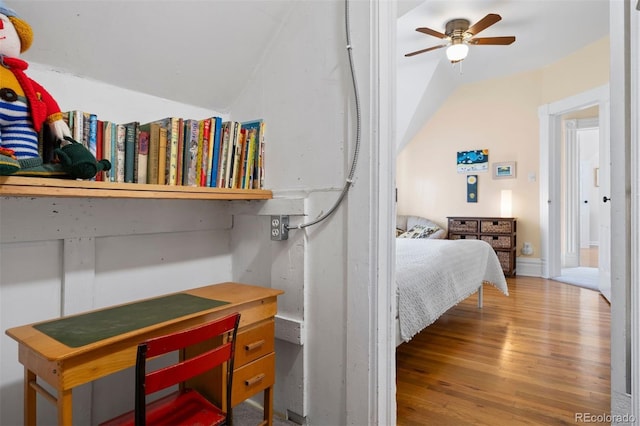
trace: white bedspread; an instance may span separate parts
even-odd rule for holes
[[[402,341],[408,341],[417,333],[431,324],[446,311],[471,295],[485,282],[491,283],[503,293],[508,296],[506,280],[497,256],[489,244],[480,240],[454,240],[408,239],[398,238],[396,242],[396,276],[398,291],[398,311]]]

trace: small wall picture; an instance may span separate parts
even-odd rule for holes
[[[514,160],[509,162],[493,163],[493,179],[501,179],[516,178],[516,164]]]
[[[477,179],[478,181],[477,175],[468,175],[466,180],[467,182],[467,202],[470,203],[477,203],[478,196],[477,195]]]
[[[481,150],[463,151],[457,152],[457,172],[460,173],[477,172],[488,171],[489,149],[479,149]]]

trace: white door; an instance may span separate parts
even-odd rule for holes
[[[609,101],[600,104],[600,109],[599,114],[600,120],[600,143],[599,164],[600,166],[598,179],[599,181],[599,242],[598,262],[599,270],[599,289],[603,296],[610,302],[611,300],[611,270],[610,266],[611,260],[610,256],[611,246],[611,228],[610,223],[611,219],[610,186],[610,155],[609,118],[610,112]]]

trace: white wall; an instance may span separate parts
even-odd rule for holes
[[[25,198],[2,197],[0,204],[0,329],[5,330],[11,327],[179,290],[232,279],[230,240],[233,222],[229,202],[162,200]],[[170,102],[103,84],[53,72],[43,67],[34,66],[30,76],[43,84],[58,100],[64,110],[76,108],[98,113],[99,117],[115,120],[155,119],[170,115],[204,117],[215,112]],[[0,339],[0,424],[20,424],[22,420],[22,367],[17,360],[17,344],[3,333]],[[111,386],[108,381],[101,381],[85,387],[74,396],[76,402],[75,411],[79,424],[95,423],[131,405],[132,397],[121,382]],[[113,405],[109,410],[97,402],[91,411],[91,392],[113,396]],[[44,424],[54,423],[55,417],[52,405],[42,400],[39,413]]]
[[[371,200],[370,152],[375,139],[367,135],[370,76],[369,39],[371,6],[366,2],[351,2],[351,27],[354,58],[363,112],[363,144],[354,184],[346,200],[331,218],[313,227],[291,231],[287,242],[260,242],[268,234],[264,219],[242,216],[242,226],[233,226],[234,273],[237,277],[250,276],[262,282],[270,278],[272,286],[287,291],[279,300],[279,316],[300,324],[299,344],[282,339],[277,342],[277,376],[275,410],[305,418],[309,424],[326,425],[348,424],[350,415],[356,424],[368,424],[368,384],[370,348],[361,346],[349,333],[369,339],[369,287],[373,285],[369,276],[371,219],[367,207]],[[345,181],[353,152],[355,116],[345,37],[344,5],[342,1],[296,2],[263,61],[232,110],[234,117],[264,116],[268,124],[265,156],[268,166],[264,183],[278,199],[303,200],[303,217],[292,211],[274,209],[281,214],[291,214],[291,224],[305,223],[320,216],[334,204]],[[251,244],[268,257],[272,266],[271,273],[257,256],[249,256],[253,261],[240,261]],[[358,269],[355,277],[349,278],[356,263]],[[352,319],[359,315],[366,315],[363,321]],[[265,271],[261,278],[257,276],[256,270]]]

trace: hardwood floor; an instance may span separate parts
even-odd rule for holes
[[[601,416],[610,414],[610,306],[597,292],[557,282],[531,277],[508,278],[510,296],[506,297],[491,286],[485,285],[483,309],[477,309],[477,296],[472,296],[447,312],[433,324],[397,349],[397,425],[559,425],[581,423],[580,415]]]

